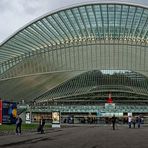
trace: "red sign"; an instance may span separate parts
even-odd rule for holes
[[[2,100],[0,98],[0,124],[2,124]]]
[[[113,101],[110,97],[107,101],[107,103],[113,103]]]
[[[109,93],[109,98],[107,99],[107,103],[113,103],[113,101],[111,97],[111,93]]]

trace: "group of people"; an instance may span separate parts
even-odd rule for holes
[[[128,124],[130,129],[133,123],[133,125],[134,129],[137,123],[138,127],[139,128],[140,128],[141,122],[141,117],[140,116],[136,117],[135,116],[131,117],[133,116],[128,116]],[[21,133],[21,129],[22,121],[21,117],[17,116],[16,121],[16,135],[20,135]],[[44,128],[43,130],[45,123],[45,119],[42,117],[41,117],[38,128],[37,127],[37,132],[40,132],[42,135],[44,132]],[[117,118],[116,118],[114,114],[112,118],[111,118],[113,130],[115,130],[115,127]]]
[[[137,126],[139,129],[142,122],[142,118],[141,120],[140,114],[138,117],[133,116],[132,118],[132,116],[128,116],[128,125],[130,129],[133,123],[133,127],[135,128],[137,123]],[[117,118],[116,118],[114,114],[112,118],[111,118],[113,130],[115,130],[115,127]]]
[[[16,123],[16,135],[21,135],[21,130],[22,122],[22,118],[18,115],[17,114]],[[37,132],[40,132],[42,135],[44,132],[45,119],[42,117],[41,117],[38,128],[37,127]]]
[[[133,125],[134,129],[136,127],[136,123],[139,129],[141,124],[141,119],[140,114],[138,117],[132,116],[134,117],[130,116],[128,118],[128,124],[130,129],[133,123]]]

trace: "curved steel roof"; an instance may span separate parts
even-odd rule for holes
[[[62,99],[66,100],[96,100],[100,100],[108,97],[109,92],[112,92],[112,97],[117,99],[118,100],[122,99],[123,100],[134,99],[138,100],[139,99],[147,100],[148,94],[148,87],[147,89],[148,82],[148,78],[142,75],[135,72],[130,71],[118,72],[112,73],[114,74],[104,73],[98,70],[94,70],[92,71],[87,71],[75,76],[72,78],[66,81],[51,89],[39,96],[35,98],[33,98],[37,101],[46,101]]]
[[[0,95],[1,99],[5,100],[10,100],[10,101],[14,100],[19,102],[22,100],[29,103],[35,100],[37,102],[43,102],[56,100],[59,101],[73,101],[84,100],[82,101],[96,100],[103,101],[107,99],[109,92],[112,92],[112,96],[117,102],[121,100],[126,102],[127,101],[133,102],[138,101],[148,102],[148,78],[142,75],[135,72],[129,71],[114,71],[114,73],[109,73],[111,72],[107,70],[105,71],[94,70],[90,71],[86,71],[60,72],[50,73],[42,75],[30,76],[17,78],[13,79],[3,80],[0,81]]]
[[[119,39],[125,41],[131,41],[136,44],[138,42],[143,45],[147,46],[148,42],[148,8],[143,6],[131,4],[121,3],[100,3],[94,2],[94,3],[75,6],[61,10],[55,11],[37,19],[26,26],[22,28],[3,43],[0,46],[0,63],[21,55],[27,54],[31,52],[43,49],[48,47],[52,49],[55,46],[57,46],[79,42],[82,42],[88,40],[110,40]]]

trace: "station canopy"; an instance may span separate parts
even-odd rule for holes
[[[0,97],[6,99],[22,100],[31,101],[35,100],[44,101],[57,99],[80,99],[99,99],[106,98],[109,92],[113,92],[113,97],[116,98],[144,100],[148,99],[148,7],[135,4],[113,2],[105,3],[92,2],[73,6],[57,10],[40,17],[23,27],[5,41],[0,46]],[[40,55],[40,61],[37,60]],[[104,71],[108,71],[108,73],[104,73]],[[51,56],[53,58],[49,60]]]

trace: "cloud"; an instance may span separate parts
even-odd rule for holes
[[[17,30],[22,27],[26,24],[35,19],[38,17],[50,12],[50,11],[74,4],[85,2],[88,2],[88,0],[4,0],[0,0],[0,20],[1,18],[0,25],[0,42],[1,42],[16,31]],[[148,1],[146,0],[123,0],[126,1],[131,2],[135,2],[148,5]],[[97,0],[103,2],[106,0]],[[89,0],[90,2],[91,0]],[[91,1],[95,1],[93,0]]]
[[[0,20],[1,18],[0,25],[0,42],[7,38],[9,36],[14,32],[32,20],[43,14],[48,12],[49,11],[48,6],[49,1],[45,0],[37,0],[39,1],[33,0],[24,0],[26,1],[18,0],[1,0],[0,3]]]

